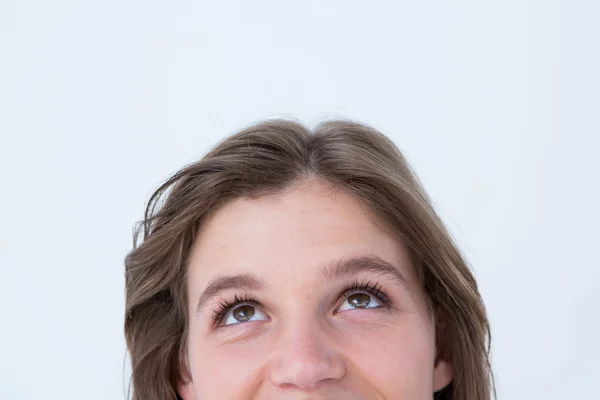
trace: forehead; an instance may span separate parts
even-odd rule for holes
[[[315,180],[311,180],[294,186],[281,193],[252,199],[246,198],[239,198],[227,204],[214,213],[203,226],[200,233],[205,239],[216,239],[224,233],[231,239],[242,239],[247,236],[285,231],[317,230],[321,228],[329,228],[360,225],[366,229],[374,229],[374,224],[362,204],[344,191],[321,183]],[[236,228],[234,232],[230,231],[232,227]]]
[[[344,258],[369,254],[384,258],[391,263],[408,267],[410,261],[402,245],[379,227],[362,203],[344,191],[322,183],[315,179],[300,183],[280,194],[251,199],[237,199],[223,206],[204,223],[192,248],[189,274],[191,281],[201,285],[216,276],[232,273],[250,273],[258,275],[268,275],[288,273],[287,278],[296,279],[301,275],[310,275],[324,263]],[[403,271],[410,277],[412,271]]]

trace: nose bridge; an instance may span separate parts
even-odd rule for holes
[[[273,383],[281,387],[294,387],[306,390],[314,389],[320,381],[341,379],[345,374],[345,365],[342,356],[333,344],[331,330],[318,312],[313,312],[303,307],[299,307],[295,314],[289,316],[282,321],[279,330],[280,335],[275,346],[275,354],[271,368],[271,378]]]
[[[305,317],[293,319],[287,322],[282,337],[282,346],[286,353],[297,358],[312,358],[319,359],[325,356],[332,350],[328,343],[329,339],[327,329],[323,327],[323,322],[317,317],[313,318],[309,318]]]

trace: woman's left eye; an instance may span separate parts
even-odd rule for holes
[[[384,305],[374,296],[367,293],[362,292],[358,292],[348,296],[338,311],[343,311],[355,309],[370,308],[376,308]]]

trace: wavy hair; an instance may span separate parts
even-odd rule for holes
[[[299,123],[285,120],[268,120],[249,127],[223,140],[202,158],[178,171],[155,191],[148,202],[143,220],[135,226],[133,248],[125,258],[126,301],[124,331],[132,368],[132,400],[175,400],[177,383],[186,370],[185,352],[188,326],[186,304],[186,261],[201,225],[209,213],[235,198],[254,197],[275,193],[308,176],[315,176],[355,196],[368,208],[377,222],[385,225],[409,250],[423,289],[435,319],[438,355],[451,360],[454,373],[452,383],[433,396],[437,400],[490,400],[494,391],[490,359],[490,328],[485,309],[472,273],[432,205],[420,182],[397,147],[383,134],[366,125],[349,121],[333,121],[322,123],[312,130]]]

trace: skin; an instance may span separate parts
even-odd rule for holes
[[[222,207],[205,223],[193,246],[188,268],[189,328],[187,359],[189,369],[176,388],[184,400],[222,399],[227,400],[272,399],[297,400],[350,399],[432,399],[434,392],[448,385],[452,378],[451,363],[436,359],[434,323],[407,252],[403,246],[376,225],[358,201],[344,192],[322,184],[317,179],[308,179],[279,195],[250,200],[238,199]],[[220,278],[252,273],[252,282],[261,281],[260,287],[226,289],[207,299],[202,293]],[[390,264],[399,274],[376,271],[371,268],[353,268],[348,274],[336,275],[333,268],[355,258]],[[340,297],[345,288],[354,282],[375,284],[385,293],[390,302],[388,307],[374,294],[360,289]],[[223,302],[232,303],[236,297],[253,299],[258,303],[235,306],[219,323],[214,317]]]

